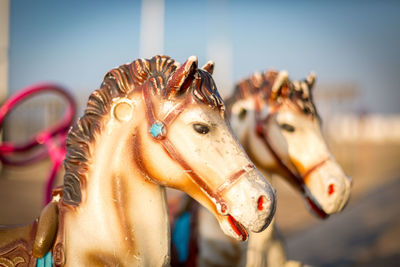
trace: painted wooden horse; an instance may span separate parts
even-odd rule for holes
[[[249,78],[238,83],[233,94],[226,102],[227,110],[233,130],[239,139],[249,156],[261,170],[267,173],[276,173],[283,177],[303,195],[311,210],[321,218],[325,218],[329,215],[341,211],[349,199],[351,184],[351,179],[347,177],[330,152],[321,133],[321,120],[318,114],[312,98],[312,89],[315,83],[315,75],[313,74],[303,81],[290,82],[287,72],[268,71],[264,73],[256,73]],[[287,262],[282,242],[278,238],[273,226],[262,233],[250,235],[248,245],[240,244],[222,235],[216,227],[215,221],[206,210],[200,208],[198,218],[199,257],[198,262],[199,266],[264,266],[300,265],[293,262]]]
[[[214,214],[224,232],[235,239],[246,240],[250,231],[258,232],[264,230],[272,219],[275,209],[275,193],[271,186],[256,169],[232,134],[224,117],[224,106],[211,76],[206,70],[198,69],[196,57],[190,57],[182,66],[167,56],[156,56],[149,60],[140,59],[114,69],[107,73],[100,88],[91,94],[84,114],[70,130],[67,140],[67,154],[64,162],[65,172],[63,188],[54,191],[52,202],[43,210],[37,221],[25,227],[0,230],[0,266],[164,266],[170,263],[170,231],[167,213],[165,186],[182,190],[197,200]]]

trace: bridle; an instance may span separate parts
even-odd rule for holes
[[[324,165],[328,158],[322,160],[310,167],[305,171],[301,174],[291,166],[287,164],[281,159],[276,151],[273,146],[270,138],[267,131],[265,130],[270,124],[274,116],[276,116],[276,111],[271,112],[264,118],[262,118],[261,113],[261,106],[259,98],[255,98],[255,119],[256,123],[255,130],[257,136],[261,138],[268,149],[279,166],[294,183],[300,191],[304,196],[307,202],[311,207],[314,212],[321,218],[324,219],[329,216],[312,197],[308,189],[305,184],[304,180],[315,171],[323,165]]]
[[[201,189],[210,199],[214,201],[218,212],[223,215],[227,215],[229,212],[228,204],[222,197],[222,193],[231,187],[247,172],[255,168],[253,164],[249,164],[232,173],[215,191],[206,183],[202,177],[193,170],[189,164],[171,142],[168,137],[168,128],[171,123],[184,111],[185,107],[194,101],[192,97],[188,96],[184,101],[172,108],[162,120],[158,119],[155,115],[153,105],[151,98],[151,90],[145,87],[142,91],[145,105],[146,116],[149,126],[149,133],[153,139],[161,144],[167,154],[181,166],[185,170],[187,175],[191,178],[194,183],[198,185]]]

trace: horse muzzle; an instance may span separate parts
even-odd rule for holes
[[[319,204],[322,210],[327,214],[331,214],[339,212],[344,208],[348,201],[350,196],[351,186],[352,183],[351,178],[345,175],[343,171],[338,165],[335,161],[328,160],[325,164],[316,170],[307,177],[305,183],[313,199],[315,199]]]
[[[276,196],[275,191],[262,175],[255,168],[243,174],[242,177],[235,184],[235,185],[224,191],[221,197],[225,200],[228,205],[228,209],[227,213],[229,225],[221,225],[224,231],[228,234],[238,239],[246,240],[248,235],[247,230],[254,232],[261,232],[269,225],[275,213],[276,207]]]

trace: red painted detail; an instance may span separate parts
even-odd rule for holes
[[[230,215],[228,215],[228,221],[230,224],[235,233],[244,241],[247,240],[248,236],[247,232],[242,225],[238,222]]]
[[[335,192],[335,189],[334,184],[330,184],[328,188],[328,194],[331,195]]]
[[[261,196],[260,198],[259,196],[258,203],[258,210],[262,211],[264,208],[264,203],[266,202],[266,198],[265,196]]]
[[[261,123],[257,123],[256,126],[256,133],[261,137],[263,137],[264,133],[263,132],[263,125]]]
[[[228,210],[227,204],[220,198],[217,199],[219,200],[218,203],[220,203],[220,210],[221,214],[226,214]]]

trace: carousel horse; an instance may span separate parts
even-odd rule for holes
[[[107,73],[100,88],[91,94],[84,114],[70,130],[67,139],[67,153],[64,163],[65,171],[63,187],[53,191],[53,198],[33,223],[23,227],[0,230],[0,266],[167,266],[170,260],[170,231],[167,211],[165,187],[172,187],[184,191],[205,206],[217,219],[224,233],[238,240],[246,240],[250,231],[259,232],[265,229],[271,221],[275,210],[275,193],[271,186],[257,170],[233,135],[224,117],[224,106],[211,76],[208,72],[197,67],[197,57],[190,57],[182,66],[167,56],[156,56],[149,60],[139,59],[114,69]]]
[[[330,152],[321,132],[321,120],[318,114],[312,98],[312,89],[315,83],[315,75],[311,74],[303,81],[290,82],[287,72],[268,71],[264,73],[256,73],[249,78],[238,83],[232,96],[226,101],[227,111],[232,128],[251,159],[261,171],[271,174],[278,174],[285,179],[304,196],[307,204],[314,213],[321,218],[326,218],[331,214],[339,212],[343,209],[349,198],[351,185],[351,179],[347,177]],[[198,255],[197,264],[201,266],[300,266],[299,262],[287,261],[283,245],[276,232],[275,228],[271,226],[264,232],[250,235],[248,245],[240,244],[231,239],[224,237],[216,227],[215,221],[208,212],[200,208],[198,214],[198,231],[197,235]]]

